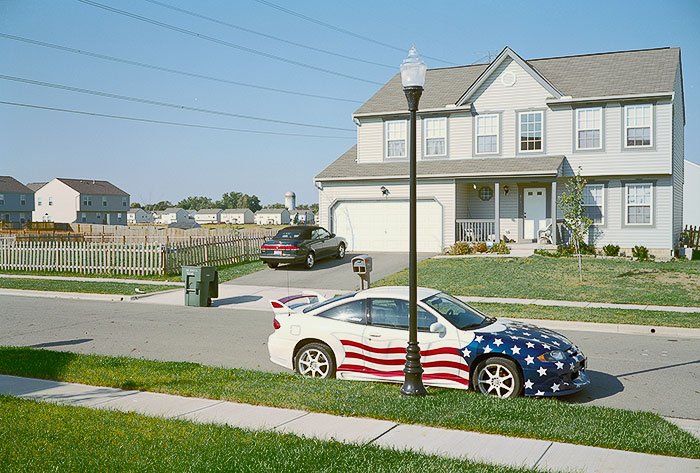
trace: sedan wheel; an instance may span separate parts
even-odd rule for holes
[[[346,249],[345,245],[341,243],[338,247],[336,256],[338,260],[339,259],[343,259],[344,258],[346,253]]]
[[[317,343],[310,343],[302,348],[297,355],[295,361],[295,368],[298,373],[306,377],[323,378],[332,378],[335,374],[335,364],[333,356],[329,347],[323,344]]]
[[[478,391],[483,394],[496,396],[502,398],[509,398],[519,395],[522,388],[522,379],[515,363],[511,360],[503,358],[490,358],[480,362],[475,371]]]
[[[310,252],[306,255],[305,266],[308,269],[312,269],[315,264],[315,257],[314,253]]]

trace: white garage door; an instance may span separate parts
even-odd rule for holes
[[[331,216],[333,232],[348,240],[348,251],[409,251],[409,201],[352,201],[339,203],[334,206]],[[417,252],[440,252],[442,248],[442,206],[434,200],[422,200],[418,202],[417,213],[418,224],[417,233]]]

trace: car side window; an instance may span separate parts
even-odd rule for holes
[[[313,230],[312,235],[311,233],[311,238],[315,240],[315,239],[319,239],[321,237],[320,232],[320,230]]]
[[[346,322],[361,324],[366,324],[367,320],[365,307],[365,303],[362,301],[355,301],[340,305],[327,310],[317,315],[318,316]]]
[[[318,230],[319,234],[319,237],[322,238],[330,238],[330,234],[324,229],[320,229]]]
[[[400,329],[408,329],[409,321],[409,306],[408,301],[397,299],[371,299],[371,325]],[[418,330],[428,331],[430,327],[433,323],[437,322],[437,318],[419,306],[417,309],[417,326]]]

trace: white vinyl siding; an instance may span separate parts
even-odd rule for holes
[[[584,208],[586,216],[591,219],[593,225],[604,225],[604,196],[605,186],[602,184],[587,184],[584,189],[583,193],[584,201]]]
[[[447,121],[446,117],[437,117],[435,118],[427,118],[423,119],[425,134],[425,157],[442,157],[446,156],[447,150]]]
[[[407,158],[407,120],[393,120],[391,121],[386,121],[386,158]]]
[[[500,134],[499,125],[499,114],[493,114],[491,115],[481,115],[476,117],[476,150],[477,154],[497,154],[499,151],[499,138]]]
[[[519,152],[541,152],[543,149],[543,112],[538,111],[534,112],[521,112],[518,114],[519,120]]]
[[[587,149],[601,149],[602,145],[602,108],[589,108],[585,109],[576,109],[576,149],[580,150]]]
[[[625,147],[629,148],[634,147],[651,147],[653,144],[653,109],[651,104],[646,104],[642,105],[631,105],[625,106]]]
[[[625,201],[625,220],[627,225],[651,225],[653,222],[653,196],[651,183],[627,183],[625,187],[626,200]]]

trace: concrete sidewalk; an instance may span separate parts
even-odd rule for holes
[[[69,281],[92,282],[112,282],[134,284],[157,285],[164,285],[185,287],[183,282],[136,279],[120,278],[104,278],[90,277],[68,276],[45,276],[13,274],[4,274],[0,273],[0,278],[27,279]]]
[[[415,451],[500,465],[567,471],[573,470],[591,473],[615,472],[624,473],[653,472],[700,473],[700,460],[655,455],[539,440],[445,429],[365,418],[343,417],[297,410],[257,406],[223,401],[127,390],[0,375],[0,393],[27,399],[100,409],[110,409],[166,418],[176,418],[201,423],[221,424],[253,430],[268,430],[327,440],[334,439],[345,443],[369,444],[381,447]]]

